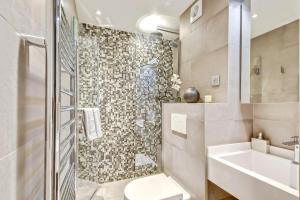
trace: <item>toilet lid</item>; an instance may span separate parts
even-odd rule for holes
[[[188,200],[190,199],[190,195],[173,180],[174,179],[169,178],[164,174],[160,174],[156,175],[150,176],[147,177],[138,179],[131,182],[127,185],[124,191],[125,195],[125,197],[129,200],[162,200],[166,199],[171,200]]]

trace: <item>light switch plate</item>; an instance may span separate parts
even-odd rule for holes
[[[220,86],[220,75],[213,75],[211,78],[211,85],[214,86]]]

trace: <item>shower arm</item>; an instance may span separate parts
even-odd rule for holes
[[[157,31],[159,31],[166,32],[172,34],[179,35],[179,32],[175,30],[173,30],[169,29],[159,26],[157,27]]]

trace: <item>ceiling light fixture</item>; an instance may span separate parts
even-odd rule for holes
[[[258,17],[258,14],[253,14],[252,17],[254,19]]]
[[[102,14],[100,10],[97,10],[96,13],[97,15],[101,15]]]
[[[151,15],[144,17],[140,20],[138,21],[138,25],[139,29],[145,32],[152,32],[156,31],[158,26],[164,23],[164,21],[160,16],[156,15]]]

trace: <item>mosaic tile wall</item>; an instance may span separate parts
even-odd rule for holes
[[[168,102],[173,101],[170,79],[173,73],[172,66],[173,62],[171,41],[115,30],[82,24],[80,28],[79,45],[79,107],[100,107],[101,128],[104,135],[100,138],[92,141],[87,141],[82,120],[82,113],[79,112],[78,155],[78,173],[79,178],[101,183],[114,181],[157,173],[160,169],[160,151],[162,132],[161,120],[162,112],[162,102]]]

